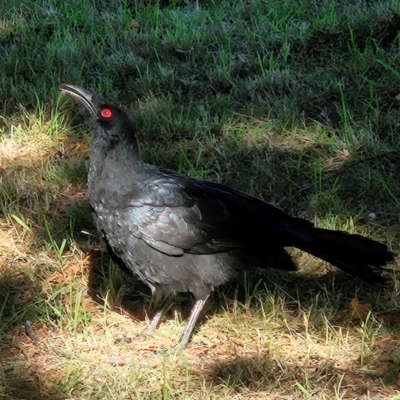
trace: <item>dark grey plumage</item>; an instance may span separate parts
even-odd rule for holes
[[[213,288],[235,278],[239,272],[253,266],[295,270],[296,266],[283,247],[296,247],[329,262],[339,268],[370,283],[383,281],[370,267],[380,268],[395,258],[385,245],[359,235],[352,235],[344,232],[315,228],[311,222],[298,218],[292,217],[279,209],[261,200],[222,185],[196,179],[159,167],[144,163],[141,159],[133,125],[125,112],[88,91],[77,86],[62,84],[59,89],[84,105],[91,115],[92,136],[89,178],[89,198],[94,211],[97,226],[113,251],[137,276],[151,288],[154,296],[170,299],[179,292],[191,292],[196,300],[190,319],[180,342],[181,347],[186,345],[199,315]],[[153,318],[152,327],[158,324],[165,307]]]

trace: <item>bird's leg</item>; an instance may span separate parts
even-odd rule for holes
[[[184,331],[178,343],[175,347],[177,350],[185,348],[189,341],[198,319],[208,300],[211,294],[208,294],[206,298],[202,300],[196,300],[192,309],[189,319],[187,323]]]
[[[157,327],[160,322],[161,318],[164,316],[171,306],[174,300],[174,296],[168,296],[163,301],[161,309],[158,311],[156,313],[151,320],[151,322],[146,332],[148,334],[152,333]]]

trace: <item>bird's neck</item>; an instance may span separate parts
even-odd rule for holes
[[[90,166],[88,179],[89,187],[89,192],[98,193],[100,188],[107,187],[109,191],[115,191],[115,194],[123,195],[125,190],[129,190],[129,186],[132,185],[134,180],[143,163],[140,157],[138,146],[136,141],[131,140],[127,141],[120,137],[118,141],[106,140],[102,137],[94,136],[92,140],[90,159]]]
[[[103,162],[106,158],[111,157],[117,159],[120,164],[128,163],[130,166],[141,162],[138,143],[135,136],[130,137],[126,137],[122,135],[113,137],[107,137],[100,135],[93,135],[91,143],[91,159]]]

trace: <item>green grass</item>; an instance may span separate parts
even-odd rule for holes
[[[92,225],[86,189],[90,137],[81,111],[57,93],[60,82],[85,86],[126,107],[136,122],[143,157],[149,162],[228,185],[273,202],[294,215],[307,218],[322,227],[357,232],[387,243],[393,251],[399,252],[400,176],[399,130],[400,110],[395,98],[400,90],[400,2],[260,0],[236,1],[158,1],[154,0],[68,1],[1,0],[0,13],[0,399],[225,399],[292,398],[296,399],[399,398],[399,280],[395,264],[385,288],[370,288],[311,257],[294,251],[301,272],[287,275],[269,269],[258,276],[247,274],[238,282],[217,290],[206,323],[200,326],[188,349],[178,355],[159,352],[177,342],[188,310],[186,298],[172,308],[167,319],[151,337],[139,337],[148,324],[149,292],[139,281],[123,273],[107,256]],[[22,325],[29,319],[41,343],[33,346]]]

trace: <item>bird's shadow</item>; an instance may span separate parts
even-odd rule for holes
[[[311,391],[315,388],[319,388],[323,385],[329,387],[345,390],[347,396],[354,398],[363,398],[366,394],[371,395],[377,392],[377,388],[382,385],[382,381],[388,385],[395,385],[398,374],[398,366],[389,366],[378,374],[370,371],[354,370],[344,367],[335,366],[329,359],[311,359],[304,363],[285,362],[272,354],[264,353],[239,357],[233,357],[226,360],[214,360],[209,362],[197,373],[201,375],[202,379],[208,382],[211,387],[223,387],[236,394],[245,393],[268,393],[271,387],[279,386],[283,392],[286,385],[295,385],[307,376],[307,384]],[[382,358],[386,357],[395,349],[388,347],[381,350]],[[302,392],[301,384],[297,389]],[[193,368],[193,372],[195,375],[197,369]],[[388,360],[382,360],[386,365]]]

